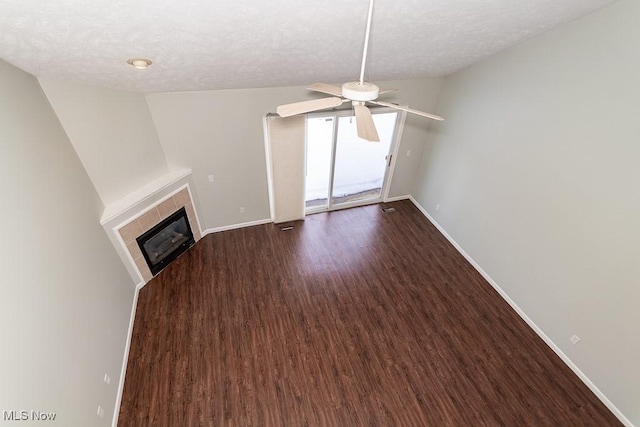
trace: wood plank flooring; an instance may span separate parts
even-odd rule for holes
[[[140,291],[119,418],[119,426],[608,426],[622,425],[408,200],[389,204],[398,211],[384,214],[378,205],[309,216],[287,232],[272,224],[213,234],[206,237]]]

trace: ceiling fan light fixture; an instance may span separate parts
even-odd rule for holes
[[[152,63],[152,61],[148,59],[140,58],[134,58],[127,60],[127,63],[131,65],[135,68],[140,70],[144,70],[148,68]]]
[[[367,82],[347,82],[342,85],[342,96],[350,100],[355,101],[371,101],[377,99],[379,94],[379,87],[373,83]]]

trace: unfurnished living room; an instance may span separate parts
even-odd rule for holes
[[[63,1],[5,0],[0,5],[0,195],[4,199],[0,297],[0,424],[80,426],[640,426],[640,264],[636,250],[640,235],[640,83],[640,3],[630,0],[287,1]]]

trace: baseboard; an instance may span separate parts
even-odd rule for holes
[[[402,195],[404,196],[399,196],[389,197],[384,200],[385,203],[398,201],[402,200],[406,200],[411,198],[411,196],[409,195]]]
[[[235,224],[227,226],[219,227],[208,229],[206,229],[202,235],[203,237],[209,234],[225,231],[233,230],[242,228],[271,223],[274,221],[270,219],[266,219],[250,222]]]
[[[605,405],[626,427],[635,427],[624,415],[573,362],[544,332],[509,296],[480,266],[471,256],[467,254],[464,250],[413,197],[409,195],[409,199],[438,230],[455,248],[483,277],[516,312],[536,333],[561,359]]]
[[[120,378],[112,422],[112,427],[117,427],[118,420],[126,373],[129,353],[137,306],[137,303],[139,292],[146,284],[145,282],[141,282],[136,285],[133,299],[127,338],[125,346],[124,355]]]

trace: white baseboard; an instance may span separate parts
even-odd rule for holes
[[[256,221],[243,223],[220,227],[208,229],[206,229],[202,235],[203,237],[209,234],[225,231],[233,230],[242,228],[271,223],[274,221],[270,219],[265,219]]]
[[[479,265],[471,256],[466,253],[463,249],[412,196],[408,196],[410,200],[439,231],[456,249],[483,277],[500,295],[515,311],[543,340],[561,359],[607,407],[626,427],[635,427],[624,415],[597,387],[578,367],[544,332],[509,296]]]
[[[404,196],[399,196],[389,197],[384,200],[385,203],[398,201],[403,200],[409,199],[412,197],[409,195],[402,195]]]
[[[112,420],[112,427],[117,427],[118,420],[122,397],[128,360],[136,311],[139,292],[146,284],[145,282],[141,282],[136,285],[132,305],[130,320],[124,353],[123,361],[116,399],[114,412]]]

